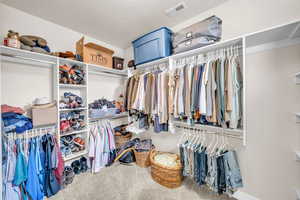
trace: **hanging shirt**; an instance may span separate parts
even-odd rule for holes
[[[101,139],[100,134],[99,134],[97,129],[97,125],[93,125],[90,129],[89,134],[89,151],[88,155],[91,160],[91,167],[92,173],[96,173],[99,172],[102,167],[101,164],[102,160],[102,152]]]
[[[30,143],[30,151],[28,165],[28,178],[26,182],[26,190],[32,200],[42,200],[44,196],[43,192],[42,192],[40,187],[38,173],[36,163],[37,165],[36,158],[36,143],[35,139],[32,139]]]
[[[9,143],[8,146],[7,151],[8,149],[7,155],[7,159],[5,163],[6,165],[3,169],[6,169],[3,174],[3,189],[2,194],[4,198],[2,199],[7,200],[20,200],[21,198],[21,194],[20,189],[18,186],[14,186],[12,183],[14,178],[16,166],[16,155],[14,151],[13,152],[14,143]]]
[[[205,115],[206,115],[206,84],[205,84],[206,82],[208,69],[208,65],[207,64],[203,64],[203,72],[201,83],[200,98],[199,103],[200,101],[200,106],[199,111],[200,109],[200,114]]]

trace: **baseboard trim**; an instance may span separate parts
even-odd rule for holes
[[[239,191],[238,191],[234,193],[233,196],[235,198],[238,200],[260,200],[257,198],[252,196],[247,193]]]

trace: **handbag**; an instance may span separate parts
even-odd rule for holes
[[[136,161],[134,154],[135,153],[131,150],[129,151],[124,154],[123,155],[119,160],[120,163],[123,163],[128,164]]]

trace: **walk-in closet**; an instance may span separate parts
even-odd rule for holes
[[[200,0],[136,1],[107,1],[101,0],[75,1],[0,0],[0,50],[1,156],[1,200],[179,200],[300,200],[300,34],[300,2],[296,0],[231,0],[209,1]]]

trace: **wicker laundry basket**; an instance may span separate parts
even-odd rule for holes
[[[124,135],[120,134],[122,133],[116,132],[115,135],[115,140],[116,148],[119,148],[124,144],[131,140],[132,136],[132,134],[130,131],[128,134]]]
[[[134,149],[135,159],[136,157],[136,163],[138,166],[146,168],[150,166],[151,164],[150,159],[150,155],[151,151],[149,151],[139,152]]]
[[[155,162],[154,158],[156,155],[164,153],[165,152],[160,152],[153,150],[152,150],[150,154],[151,170],[151,175],[153,179],[153,180],[162,185],[169,188],[176,188],[180,186],[181,186],[183,180],[182,171],[182,167],[179,156],[175,154],[176,158],[177,166],[173,167],[167,167],[162,165]]]

